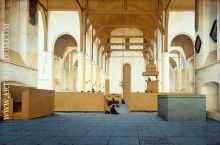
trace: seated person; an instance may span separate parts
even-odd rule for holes
[[[105,114],[109,114],[118,115],[119,114],[115,108],[115,105],[114,104],[110,106],[108,110],[105,111]]]
[[[106,109],[105,114],[120,114],[116,111],[115,106],[115,101],[111,96],[107,96],[109,97],[106,97],[107,105],[107,111]]]
[[[119,114],[115,108],[115,105],[112,105],[110,112],[111,114],[118,115]]]

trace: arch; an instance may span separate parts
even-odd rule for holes
[[[78,68],[79,67],[74,64],[77,62],[77,43],[75,39],[72,35],[66,33],[58,36],[54,44],[54,50],[53,69],[53,83],[54,89],[59,90],[76,90]]]
[[[189,33],[185,32],[177,32],[179,33],[175,33],[170,36],[169,46],[171,46],[172,42],[173,39],[177,36],[181,35],[185,35],[189,37],[193,42],[194,45],[195,41],[195,36]]]
[[[176,68],[177,66],[177,62],[171,57],[170,56],[169,62],[172,67],[172,68]]]
[[[187,66],[187,62],[192,60],[190,59],[187,60],[183,49],[180,47],[172,47],[169,51],[170,57],[169,62],[170,60],[170,82],[171,90],[169,91],[178,92],[190,93],[193,91],[193,87],[191,82],[192,80],[187,77],[191,75],[188,75],[189,70],[191,72]]]
[[[173,48],[169,49],[169,54],[176,54],[180,55],[180,57],[184,58],[185,61],[186,59],[186,57],[184,52],[182,48],[181,50],[181,47],[171,47]]]
[[[69,55],[67,54],[74,53],[72,54],[77,54],[79,52],[74,48],[70,48],[64,52],[63,59],[64,59]],[[62,58],[61,57],[61,59],[62,59]]]
[[[172,40],[170,45],[173,46],[178,46],[182,48],[184,52],[187,59],[193,56],[194,52],[194,45],[193,41],[191,37],[185,34],[178,34],[180,35],[176,35]]]
[[[71,35],[67,34],[65,34],[57,38],[54,46],[54,55],[59,57],[62,58],[63,58],[66,51],[68,51],[68,48],[71,47],[77,47],[77,43],[75,39]]]
[[[178,88],[178,80],[177,82],[178,78],[177,80],[178,75],[177,70],[177,63],[175,59],[171,57],[169,57],[169,61],[170,65],[169,70],[170,71],[169,76],[170,91],[171,92],[176,92]]]
[[[219,112],[220,110],[220,100],[219,96],[220,98],[219,90],[220,86],[218,82],[213,81],[209,81],[211,82],[208,82],[204,84],[200,87],[200,93],[205,94],[206,96],[206,101],[207,111],[215,111]]]

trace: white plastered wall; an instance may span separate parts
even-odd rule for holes
[[[70,35],[76,40],[77,46],[77,50],[79,53],[80,49],[80,17],[79,12],[75,11],[50,11],[48,14],[48,48],[47,52],[41,52],[41,56],[45,56],[40,58],[39,63],[44,65],[38,66],[44,71],[40,72],[40,74],[38,80],[38,87],[48,89],[52,89],[53,87],[53,73],[52,75],[53,70],[52,66],[53,66],[54,46],[57,39],[59,37],[65,34],[69,34]],[[82,83],[78,83],[77,90],[81,90]],[[80,58],[79,62],[79,66],[81,62],[81,56],[77,56]],[[79,72],[77,73],[81,74],[83,73]],[[80,70],[80,69],[81,68],[77,69]]]
[[[176,49],[178,51],[183,54],[183,58],[185,58],[185,67],[176,70],[176,75],[180,80],[177,82],[178,81],[172,80],[176,77],[170,78],[169,77],[171,76],[170,73],[174,73],[174,70],[169,69],[169,67],[164,67],[163,72],[164,73],[163,84],[163,85],[167,87],[162,90],[165,92],[175,91],[182,92],[193,92],[193,88],[194,77],[190,77],[195,75],[193,74],[194,69],[193,65],[194,63],[190,60],[193,58],[191,58],[187,60],[183,51],[182,48],[179,48],[171,46],[172,41],[176,36],[181,35],[187,35],[194,43],[195,29],[195,25],[194,27],[195,21],[195,15],[194,11],[171,11],[169,14],[168,36],[168,51],[171,52],[171,51]],[[165,66],[169,65],[169,56],[173,57],[169,54],[163,56],[164,64]],[[172,84],[174,83],[178,83],[178,87],[174,88],[170,88],[173,86],[176,86]]]
[[[120,85],[121,85],[122,79],[122,71],[123,65],[127,63],[131,65],[131,91],[134,92],[138,92],[136,91],[143,92],[144,92],[146,88],[145,87],[145,79],[142,75],[142,74],[145,70],[145,65],[143,56],[141,52],[125,52],[124,54],[119,52],[112,52],[110,59],[109,77],[110,83],[110,92],[113,93],[122,93],[122,89]]]
[[[220,111],[220,98],[220,92],[219,87],[217,87],[220,83],[220,71],[219,52],[220,44],[218,39],[218,43],[214,42],[209,35],[210,31],[211,31],[212,25],[215,19],[218,19],[218,24],[220,19],[219,17],[220,15],[219,7],[220,9],[220,1],[216,0],[201,0],[199,4],[199,27],[198,32],[197,34],[201,37],[202,43],[202,45],[200,53],[196,55],[196,85],[197,93],[204,94],[206,95],[207,111],[209,112],[211,111],[218,112]],[[220,119],[220,117],[216,117],[216,113],[215,115],[210,115],[214,118]],[[218,37],[219,39],[219,28],[218,30]],[[218,114],[217,116],[220,116],[219,112]]]

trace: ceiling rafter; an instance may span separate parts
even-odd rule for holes
[[[73,0],[77,3],[76,4],[80,10],[81,11],[83,11],[83,8],[80,2],[78,1],[80,0]]]
[[[96,31],[96,35],[93,36],[94,39],[99,38],[104,47],[105,51],[109,51],[110,49],[108,41],[111,37],[111,33],[114,29],[119,28],[139,28],[144,34],[144,38],[147,43],[144,47],[144,49],[150,48],[152,52],[154,48],[153,44],[155,41],[155,37],[154,33],[158,28],[164,34],[165,30],[163,23],[163,14],[164,10],[167,5],[168,0],[152,0],[146,1],[138,0],[135,2],[132,0],[105,1],[99,0],[87,0],[88,7],[86,9],[88,16],[89,21]],[[143,2],[150,5],[143,5]]]

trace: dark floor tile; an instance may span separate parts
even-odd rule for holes
[[[198,137],[175,137],[171,138],[171,140],[174,144],[175,145],[207,145],[207,139],[202,137],[196,138]]]
[[[220,123],[216,121],[210,120],[206,122],[193,121],[175,122],[170,122],[162,120],[157,116],[157,113],[140,113],[136,112],[134,113],[126,113],[118,115],[108,115],[97,113],[58,113],[53,116],[35,119],[28,121],[8,121],[0,123],[0,145],[38,145],[110,145],[202,145],[206,140],[208,145],[220,145]]]
[[[138,137],[111,137],[110,142],[109,140],[109,145],[139,145],[139,141]]]
[[[140,140],[140,144],[143,145],[176,145],[172,143],[168,138],[164,137],[158,137],[144,136],[146,137],[141,137]]]
[[[1,135],[0,138],[0,145],[13,145],[12,142],[16,140],[18,137],[19,136],[9,136]]]

